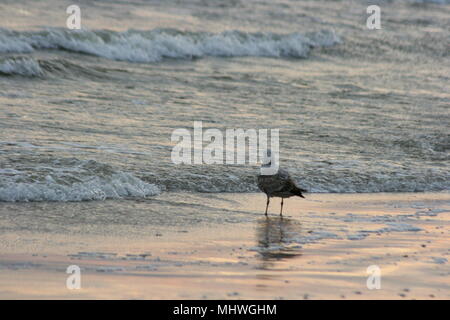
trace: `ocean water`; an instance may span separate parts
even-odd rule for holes
[[[450,191],[450,2],[442,0],[342,1],[171,0],[97,1],[80,1],[82,30],[72,31],[65,28],[66,8],[73,2],[55,0],[34,2],[18,0],[0,2],[0,201],[15,202],[38,201],[78,201],[150,197],[168,191],[197,192],[255,192],[258,167],[249,165],[174,165],[171,160],[171,133],[178,128],[192,129],[194,121],[202,121],[204,128],[280,129],[280,164],[289,170],[300,186],[312,192],[389,192]],[[375,3],[381,7],[381,31],[366,28],[366,7]]]

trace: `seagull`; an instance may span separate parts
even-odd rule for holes
[[[265,213],[266,217],[270,200],[271,197],[281,197],[281,203],[280,216],[282,216],[283,204],[284,198],[288,198],[294,196],[298,196],[302,198],[305,198],[302,193],[307,191],[297,186],[287,170],[280,168],[279,167],[277,173],[270,175],[264,175],[260,174],[258,177],[258,188],[267,195],[267,201]],[[271,167],[271,160],[269,160],[268,163],[263,164],[262,167]],[[270,156],[270,149],[267,155]]]

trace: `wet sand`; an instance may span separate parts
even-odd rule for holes
[[[133,200],[75,203],[0,203],[0,299],[7,299],[85,299],[390,299],[450,299],[450,236],[450,193],[308,194],[307,199],[287,199],[284,218],[278,217],[279,199],[272,199],[269,218],[264,217],[265,197],[261,194],[221,194],[165,193],[157,197],[137,201]],[[81,290],[66,289],[67,268],[70,264],[81,267]],[[381,289],[367,289],[367,267],[377,265],[381,271]]]

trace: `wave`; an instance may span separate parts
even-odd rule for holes
[[[445,170],[417,170],[413,172],[407,172],[401,171],[397,172],[387,171],[365,171],[360,168],[332,168],[328,169],[316,167],[301,172],[297,169],[287,167],[292,176],[299,186],[313,193],[368,193],[391,192],[434,192],[450,190],[450,173]],[[176,171],[171,175],[142,177],[142,179],[160,186],[161,190],[174,191],[183,191],[209,193],[250,192],[259,192],[256,183],[256,177],[260,171],[256,168],[252,170],[236,170],[235,174],[211,172],[201,174],[197,173]]]
[[[89,177],[86,181],[75,183],[71,185],[65,185],[57,183],[50,175],[45,183],[11,183],[0,187],[0,201],[11,202],[50,201],[56,201],[60,202],[75,201],[103,200],[110,199],[121,199],[125,197],[135,197],[140,198],[157,195],[159,192],[159,188],[152,184],[146,183],[130,174],[126,173],[116,173],[109,178]]]
[[[69,61],[65,59],[35,59],[31,57],[23,56],[12,56],[8,57],[0,58],[0,76],[20,76],[33,78],[37,77],[40,78],[52,76],[52,75],[65,77],[78,76],[84,76],[93,79],[100,79],[106,77],[106,72],[110,70],[95,66],[86,67]],[[115,71],[120,71],[124,72],[124,70],[115,69]]]
[[[312,48],[332,46],[340,42],[339,38],[333,31],[325,30],[303,34],[299,33],[284,34],[266,33],[250,33],[238,31],[228,31],[220,33],[196,32],[185,32],[174,29],[158,29],[147,31],[130,30],[123,32],[100,30],[96,31],[82,30],[73,31],[65,29],[52,28],[44,31],[13,31],[5,29],[0,29],[0,53],[28,53],[42,49],[62,50],[98,56],[113,60],[148,63],[160,61],[167,58],[178,59],[190,59],[210,56],[217,57],[227,57],[250,56],[306,58]]]
[[[131,174],[119,171],[114,171],[111,167],[104,165],[92,160],[86,161],[81,161],[75,160],[74,166],[54,167],[45,166],[40,168],[35,168],[34,172],[26,172],[19,170],[7,169],[0,171],[0,202],[24,202],[47,201],[67,202],[114,199],[120,199],[129,197],[136,198],[142,198],[159,194],[160,190],[156,185],[145,182]],[[60,162],[55,160],[54,165]]]
[[[44,76],[44,72],[38,62],[32,58],[24,57],[17,57],[12,58],[0,59],[0,75],[12,76],[16,75],[28,77],[40,77]]]
[[[80,201],[150,197],[164,191],[176,192],[225,193],[260,192],[257,187],[256,178],[260,171],[257,167],[219,166],[205,170],[205,166],[193,167],[189,166],[160,168],[154,174],[147,170],[145,174],[129,173],[117,170],[108,165],[91,160],[61,159],[31,167],[27,164],[13,169],[0,169],[0,202],[59,201]],[[312,193],[368,193],[391,192],[438,192],[450,190],[450,173],[445,170],[385,171],[378,168],[371,170],[361,170],[357,165],[353,168],[342,161],[321,166],[314,167],[310,164],[308,169],[301,171],[296,168],[286,167],[298,185]]]
[[[143,198],[157,195],[163,191],[178,192],[225,193],[259,192],[256,183],[256,171],[251,174],[221,175],[206,175],[181,174],[177,172],[178,177],[174,179],[162,176],[156,177],[142,177],[138,178],[132,174],[118,171],[106,177],[99,175],[77,177],[78,182],[65,182],[49,173],[42,181],[28,182],[12,181],[0,183],[0,201],[9,202],[58,201],[58,202],[99,200],[133,198]],[[450,190],[450,175],[443,173],[439,175],[435,173],[419,177],[411,174],[386,175],[381,173],[373,178],[365,175],[329,176],[319,176],[299,175],[293,170],[289,170],[299,186],[306,189],[311,193],[368,193],[391,192],[437,192]],[[8,175],[19,174],[17,172],[0,173],[0,180]]]
[[[31,149],[42,148],[25,142],[6,142],[0,142],[5,150],[14,149],[0,170],[0,201],[15,202],[38,201],[80,201],[131,198],[143,198],[156,195],[163,191],[174,192],[226,193],[259,192],[255,178],[260,172],[258,166],[224,165],[175,165],[157,158],[133,169],[126,166],[118,168],[93,160],[82,160],[75,158],[40,156],[33,152],[34,156],[29,156]],[[392,148],[409,157],[406,162],[400,163],[394,160],[353,159],[343,160],[332,159],[281,163],[282,167],[288,170],[298,185],[313,193],[367,193],[390,192],[450,192],[450,172],[444,164],[449,158],[449,135],[423,135],[392,141]],[[442,163],[438,166],[421,165],[424,158],[427,163]],[[21,149],[28,151],[21,153]]]

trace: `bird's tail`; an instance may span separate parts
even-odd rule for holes
[[[302,193],[302,192],[306,193],[307,191],[307,190],[297,187],[293,190],[293,192],[294,194],[300,197],[305,198]]]

